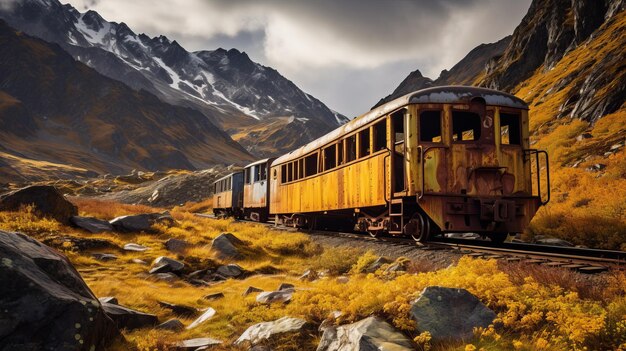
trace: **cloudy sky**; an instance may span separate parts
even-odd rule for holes
[[[351,117],[365,112],[382,97],[390,93],[412,70],[419,69],[426,77],[436,78],[441,70],[452,66],[477,45],[496,41],[513,32],[530,5],[530,0],[270,0],[62,0],[70,3],[82,12],[87,9],[94,9],[109,21],[124,22],[137,33],[145,33],[151,36],[164,35],[178,42],[189,51],[236,48],[247,53],[254,61],[275,68],[305,91],[320,99],[330,107]]]

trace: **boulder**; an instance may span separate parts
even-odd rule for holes
[[[102,303],[102,306],[107,315],[115,322],[119,329],[124,329],[131,330],[151,326],[158,324],[158,316],[131,309],[127,307],[115,304],[107,303]]]
[[[78,214],[77,207],[65,199],[63,195],[54,187],[50,186],[30,186],[0,196],[0,211],[14,211],[19,210],[21,206],[32,205],[36,211],[46,217],[53,218],[62,223],[66,224],[70,224],[70,218]]]
[[[149,271],[151,275],[152,274],[159,273],[178,272],[183,269],[185,265],[181,262],[164,256],[161,256],[154,260],[153,264],[153,268]]]
[[[234,278],[238,277],[242,275],[244,271],[243,268],[236,264],[229,264],[222,266],[218,267],[217,272],[220,275],[227,278]]]
[[[473,338],[473,329],[477,327],[488,327],[493,321],[496,316],[494,312],[483,304],[480,300],[465,289],[450,288],[435,286],[431,286],[424,289],[416,301],[412,304],[410,312],[412,317],[417,322],[417,331],[422,332],[428,331],[434,340],[461,340]]]
[[[210,319],[214,316],[216,312],[217,311],[210,307],[203,311],[202,315],[192,322],[186,329],[190,329],[194,328]]]
[[[175,220],[167,213],[151,213],[149,214],[144,214],[121,216],[110,221],[110,223],[116,230],[124,232],[154,232],[152,226],[158,223],[171,223]]]
[[[185,328],[183,324],[180,320],[176,319],[171,319],[167,321],[156,326],[155,329],[165,330],[176,331],[181,331]]]
[[[208,347],[221,344],[222,342],[218,340],[210,338],[197,338],[193,339],[190,339],[179,342],[174,345],[179,350],[203,350],[208,348]]]
[[[70,218],[70,222],[75,226],[85,230],[91,233],[109,232],[113,231],[113,226],[107,221],[102,220],[92,217],[74,216]]]
[[[190,306],[175,304],[170,303],[162,301],[157,301],[160,306],[167,309],[171,310],[173,313],[180,316],[191,317],[196,315],[198,311],[196,308]]]
[[[149,248],[139,244],[133,243],[128,243],[124,245],[123,249],[127,251],[142,252],[148,250]]]
[[[164,281],[170,283],[174,282],[180,279],[179,278],[179,277],[173,273],[155,273],[153,277],[158,280]]]
[[[400,351],[410,351],[416,349],[415,345],[409,339],[386,322],[376,317],[369,317],[355,323],[336,327],[330,326],[325,329],[317,349],[317,351],[377,351],[381,350]]]
[[[0,298],[0,350],[77,350],[104,349],[107,344],[120,335],[115,323],[106,315],[100,303],[65,256],[33,239],[23,234],[0,231]]]
[[[253,293],[259,292],[263,292],[263,290],[262,289],[251,286],[250,286],[244,291],[245,292],[241,295],[246,296]]]
[[[215,293],[204,296],[204,299],[209,300],[216,300],[224,298],[225,296],[223,293],[219,292],[220,293]]]
[[[306,321],[299,318],[283,317],[274,321],[258,323],[249,327],[234,343],[235,345],[239,345],[245,342],[249,342],[254,345],[262,341],[267,340],[279,334],[294,332],[298,332],[302,330],[306,323]]]
[[[278,291],[287,290],[294,290],[295,288],[296,287],[292,284],[288,283],[281,283],[279,287],[278,286]]]
[[[88,238],[84,238],[68,236],[54,236],[43,240],[44,244],[57,248],[66,248],[69,246],[74,249],[78,251],[101,250],[111,249],[115,250],[119,250],[119,247],[113,243],[109,241],[104,239]]]
[[[97,299],[102,303],[119,304],[118,299],[115,297],[108,296],[106,297],[101,297]]]
[[[102,261],[104,262],[109,261],[117,260],[118,258],[116,255],[108,253],[95,253],[91,255],[97,260]]]
[[[149,264],[146,261],[136,258],[133,259],[131,259],[131,262],[136,264],[147,265]]]
[[[365,273],[373,273],[380,269],[383,265],[391,263],[391,262],[388,258],[384,257],[380,256],[382,257],[379,257],[373,262],[365,269]]]
[[[230,233],[222,233],[212,241],[211,248],[216,254],[217,257],[221,259],[238,258],[242,256],[238,247],[245,245],[242,241]]]
[[[303,281],[307,281],[311,282],[316,280],[317,278],[318,280],[318,275],[316,271],[310,269],[306,271],[299,277],[299,280]]]
[[[184,253],[184,251],[192,246],[191,244],[184,240],[171,238],[165,242],[165,246],[168,251],[176,253]]]
[[[257,295],[256,301],[263,304],[280,303],[286,303],[290,301],[294,292],[291,288],[287,290],[267,292],[262,292]]]

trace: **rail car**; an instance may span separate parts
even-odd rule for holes
[[[223,177],[214,182],[213,209],[214,215],[218,217],[232,216],[235,217],[243,217],[244,172],[240,171],[238,172],[234,172]]]
[[[251,163],[244,168],[244,173],[243,212],[244,217],[256,221],[267,222],[269,213],[269,196],[268,198],[269,188],[268,173],[271,164],[274,158],[268,158]]]
[[[549,164],[547,152],[529,148],[528,104],[513,95],[490,89],[459,86],[446,86],[425,89],[413,92],[373,109],[320,138],[274,160],[261,160],[247,166],[246,187],[248,194],[241,211],[262,222],[273,215],[276,223],[305,228],[325,228],[339,225],[375,236],[384,234],[410,236],[417,241],[426,241],[432,234],[474,232],[497,242],[505,240],[508,234],[522,232],[540,207],[550,200]],[[267,175],[269,186],[262,184],[254,186],[257,174],[260,180]],[[267,192],[263,202],[261,193],[264,186]],[[269,169],[269,174],[263,173],[261,164]]]

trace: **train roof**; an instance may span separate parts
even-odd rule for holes
[[[233,172],[226,175],[214,181],[214,183],[216,183],[220,181],[228,178],[234,175],[239,173],[243,173],[243,171],[235,171],[237,172]]]
[[[255,165],[265,163],[273,159],[274,158],[265,158],[267,159],[263,159],[255,161],[245,166],[244,168],[248,168]]]
[[[319,138],[307,144],[276,159],[271,165],[277,165],[304,156],[310,152],[320,148],[329,142],[353,131],[405,105],[417,103],[467,103],[472,99],[478,97],[483,98],[487,105],[494,106],[509,107],[521,109],[528,109],[527,103],[515,96],[507,93],[491,89],[477,87],[463,86],[439,86],[415,91],[405,95],[372,109],[364,114],[355,118],[347,123]]]

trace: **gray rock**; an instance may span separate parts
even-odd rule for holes
[[[365,271],[367,273],[373,273],[380,269],[383,265],[391,263],[391,262],[388,258],[384,257],[380,256],[382,257],[379,257],[366,268]]]
[[[241,295],[246,296],[253,293],[259,292],[263,292],[263,290],[252,286],[249,286],[246,290],[245,292]]]
[[[197,338],[185,340],[175,344],[175,347],[180,350],[203,350],[211,346],[220,345],[222,342],[218,340],[210,338]]]
[[[102,220],[92,217],[88,217],[74,216],[70,218],[70,222],[75,226],[85,230],[91,233],[109,232],[113,231],[113,226],[107,221]]]
[[[189,325],[186,329],[190,329],[194,328],[210,319],[214,316],[216,312],[213,308],[210,307],[203,311],[203,313],[196,320]]]
[[[189,306],[177,304],[174,304],[163,301],[157,301],[158,304],[162,307],[170,310],[175,314],[181,316],[187,317],[191,317],[196,315],[198,311],[196,308]]]
[[[416,349],[415,345],[409,339],[386,322],[376,317],[370,317],[352,324],[336,327],[330,326],[325,329],[317,349],[317,351],[379,351],[383,350],[394,351],[410,351]]]
[[[473,337],[473,329],[477,327],[488,327],[497,315],[482,303],[479,299],[464,289],[460,289],[432,286],[426,288],[412,305],[410,313],[417,324],[417,331],[422,332],[427,331],[431,333],[433,340],[466,340]]]
[[[401,272],[405,272],[408,268],[409,261],[396,261],[387,267],[384,271],[386,273]]]
[[[0,231],[0,298],[0,350],[73,350],[88,351],[92,346],[98,349],[104,349],[108,343],[120,336],[119,332],[114,322],[106,315],[100,303],[66,257],[55,250],[23,234]]]
[[[32,205],[35,211],[43,216],[52,218],[64,224],[70,224],[70,218],[78,214],[77,207],[65,199],[63,195],[54,187],[50,186],[30,186],[15,191],[4,194],[0,197],[0,211],[17,211],[23,206]]]
[[[341,284],[346,284],[348,283],[350,278],[347,276],[341,276],[336,278],[336,281]]]
[[[272,351],[272,350],[269,346],[263,345],[256,345],[252,347],[247,351]]]
[[[135,258],[130,261],[133,263],[144,265],[148,265],[149,264],[145,261],[140,259]]]
[[[105,297],[101,297],[97,299],[102,303],[119,304],[118,301],[119,300],[115,297],[112,297],[109,296]]]
[[[158,280],[160,280],[171,283],[176,281],[179,280],[178,276],[172,273],[157,273],[152,276]]]
[[[316,280],[317,278],[318,280],[318,275],[316,271],[312,270],[308,269],[310,270],[305,271],[298,279],[302,281],[307,281],[311,282]]]
[[[227,278],[234,278],[238,277],[242,275],[244,271],[243,268],[236,264],[229,264],[222,266],[218,267],[217,272],[219,274]]]
[[[129,243],[124,245],[123,249],[127,251],[142,252],[148,250],[149,248],[139,244],[133,243]]]
[[[578,141],[579,142],[593,137],[592,134],[588,133],[582,133],[576,137],[576,141]]]
[[[234,343],[235,345],[239,345],[245,342],[248,342],[254,345],[262,341],[271,339],[274,336],[285,333],[297,332],[301,331],[306,324],[305,320],[299,318],[283,317],[274,321],[258,323],[249,327]]]
[[[216,300],[224,298],[224,294],[220,292],[219,293],[215,293],[204,296],[204,299],[209,300]]]
[[[173,218],[168,213],[152,213],[150,214],[143,214],[123,216],[118,217],[110,221],[110,224],[117,230],[124,232],[154,232],[153,225],[159,223],[173,223]]]
[[[127,307],[115,304],[107,303],[102,303],[102,306],[107,315],[115,322],[119,329],[124,329],[131,330],[151,326],[158,324],[158,316],[131,309]]]
[[[153,264],[153,268],[150,270],[150,274],[160,273],[177,272],[181,271],[185,266],[182,262],[163,256],[161,256],[154,260]]]
[[[261,292],[257,295],[256,300],[259,303],[263,304],[282,303],[286,303],[290,301],[294,292],[293,290],[282,290],[284,291]]]
[[[617,144],[615,144],[610,147],[610,150],[613,151],[617,150],[623,147],[624,145],[619,143]]]
[[[294,290],[295,288],[296,287],[292,284],[288,283],[281,283],[279,287],[278,286],[278,291],[289,290]]]
[[[118,258],[116,255],[108,253],[95,253],[91,255],[97,260],[107,262],[105,261],[110,261],[117,260]]]
[[[241,254],[238,248],[245,244],[231,233],[223,233],[216,237],[213,241],[211,245],[211,249],[215,252],[217,257],[221,259],[237,258],[241,258]]]
[[[167,321],[156,326],[155,329],[164,330],[177,331],[181,331],[185,328],[183,324],[180,320],[176,319],[171,319]]]
[[[178,239],[170,238],[165,242],[165,246],[168,251],[176,253],[184,253],[184,251],[191,247],[192,247],[192,245],[186,241]]]

